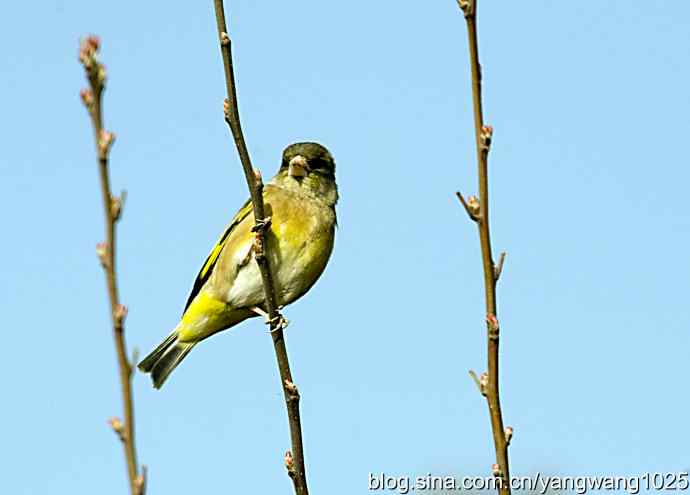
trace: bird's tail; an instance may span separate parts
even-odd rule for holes
[[[150,373],[155,388],[160,389],[170,374],[183,360],[196,344],[196,342],[188,343],[183,343],[178,341],[178,331],[176,329],[146,357],[138,364],[138,368],[145,373]]]

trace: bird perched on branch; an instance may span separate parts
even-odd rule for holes
[[[329,151],[318,143],[294,143],[284,150],[280,169],[276,175],[263,189],[266,216],[270,218],[270,227],[266,230],[267,254],[272,271],[278,305],[282,307],[298,299],[312,287],[324,270],[333,248],[336,223],[335,207],[338,197],[335,175],[335,163]],[[223,233],[200,270],[187,301],[181,320],[169,336],[138,365],[139,369],[150,374],[155,388],[160,388],[171,373],[199,342],[216,333],[257,315],[265,315],[263,285],[259,268],[254,258],[254,215],[251,201],[247,201],[235,216]]]

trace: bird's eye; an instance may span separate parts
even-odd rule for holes
[[[316,171],[321,170],[325,170],[327,169],[326,164],[321,158],[310,159],[309,164],[311,169]]]

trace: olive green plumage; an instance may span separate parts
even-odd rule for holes
[[[264,188],[265,215],[272,217],[270,229],[266,232],[267,252],[272,270],[278,304],[283,307],[298,299],[310,289],[324,271],[333,247],[336,222],[335,206],[338,199],[333,158],[326,148],[316,143],[295,143],[284,150],[281,166],[277,174]],[[197,343],[218,332],[259,314],[264,302],[263,286],[259,269],[253,258],[253,232],[254,218],[251,202],[248,201],[237,213],[212,250],[197,276],[180,322],[168,337],[137,366],[143,371],[150,373],[155,387],[160,388],[169,375]]]

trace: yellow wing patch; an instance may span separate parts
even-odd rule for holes
[[[210,270],[215,264],[220,253],[225,244],[226,234],[223,239],[222,237],[215,246],[210,254],[207,259],[199,274],[198,273],[198,278],[204,278]],[[226,233],[230,233],[227,230]]]
[[[216,244],[207,258],[195,280],[194,284],[185,306],[183,313],[186,312],[193,300],[199,293],[203,286],[209,279],[228,238],[233,229],[247,217],[252,211],[252,205],[249,199],[238,212],[235,216],[232,221]]]

